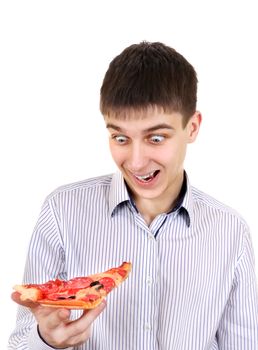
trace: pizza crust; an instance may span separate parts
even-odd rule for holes
[[[42,293],[39,289],[31,287],[29,288],[25,286],[21,285],[16,285],[12,288],[19,293],[20,293],[20,297],[21,301],[25,301],[27,300],[31,301],[36,302],[40,299],[42,299]]]
[[[100,297],[100,298],[94,301],[91,301],[87,302],[87,301],[72,299],[74,300],[65,299],[67,300],[57,300],[53,301],[49,300],[44,300],[38,301],[41,306],[44,306],[56,308],[61,308],[63,307],[69,309],[93,309],[99,305],[104,299],[104,297]]]

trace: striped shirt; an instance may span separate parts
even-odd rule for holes
[[[91,338],[83,345],[74,348],[79,350],[213,350],[217,349],[258,350],[258,298],[253,249],[247,224],[235,211],[191,186],[187,177],[187,186],[185,195],[181,204],[175,211],[158,215],[148,227],[130,200],[122,175],[118,172],[114,174],[90,179],[61,187],[48,196],[44,204],[30,243],[25,270],[24,283],[41,283],[57,277],[67,279],[77,276],[87,276],[119,265],[124,261],[132,262],[133,269],[127,280],[107,297],[107,307],[94,323]],[[27,308],[19,307],[16,327],[10,338],[8,350],[48,350],[52,349],[41,340],[37,332],[35,321]],[[73,311],[73,318],[79,317],[79,311]]]

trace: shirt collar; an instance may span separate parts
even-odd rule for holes
[[[114,173],[112,178],[109,197],[109,214],[112,215],[117,207],[121,204],[125,202],[130,201],[130,197],[122,174],[119,170],[118,172]],[[189,227],[193,220],[193,204],[192,189],[187,175],[185,171],[184,177],[185,175],[184,185],[182,185],[187,187],[181,191],[175,209],[185,213],[186,220]]]
[[[109,198],[109,214],[112,215],[117,206],[122,203],[126,201],[130,200],[130,198],[125,184],[124,179],[121,172],[117,171],[119,172],[114,173],[112,178],[111,183]]]
[[[186,214],[186,218],[188,227],[190,226],[193,221],[193,201],[192,188],[187,175],[185,171],[186,187],[186,191],[184,197],[182,201],[181,208],[180,206],[181,212],[184,208]]]

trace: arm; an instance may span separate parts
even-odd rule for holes
[[[72,322],[68,320],[70,315],[68,310],[43,307],[34,304],[22,303],[18,311],[16,327],[9,340],[9,350],[50,350],[54,347],[58,348],[67,347],[86,341],[90,334],[90,326],[93,321],[104,308],[104,304],[95,309],[83,314],[81,318]],[[40,216],[32,236],[29,247],[26,263],[23,283],[41,283],[59,277],[66,278],[65,261],[65,255],[63,245],[62,235],[59,229],[60,225],[57,212],[53,206],[53,202],[46,201],[42,208]],[[21,303],[15,292],[12,296],[15,302]]]
[[[81,317],[74,321],[70,321],[70,310],[64,309],[59,309],[44,307],[32,302],[21,302],[18,293],[13,293],[12,297],[14,301],[22,305],[30,318],[33,317],[36,321],[27,336],[20,337],[17,343],[17,337],[14,337],[13,343],[10,343],[9,349],[21,349],[25,350],[29,349],[46,350],[57,349],[61,348],[70,349],[87,341],[91,334],[91,326],[93,322],[103,310],[105,307],[105,301],[96,308],[88,311],[84,311]]]
[[[257,283],[255,273],[254,254],[249,234],[246,231],[243,241],[243,248],[236,267],[234,280],[230,296],[220,322],[217,334],[219,349],[227,350],[231,349],[238,350],[254,350],[258,349],[258,300]]]

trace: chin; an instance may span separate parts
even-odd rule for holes
[[[133,193],[138,197],[143,198],[141,199],[154,200],[160,198],[161,198],[164,192],[165,191],[145,190],[141,190],[133,189]]]

